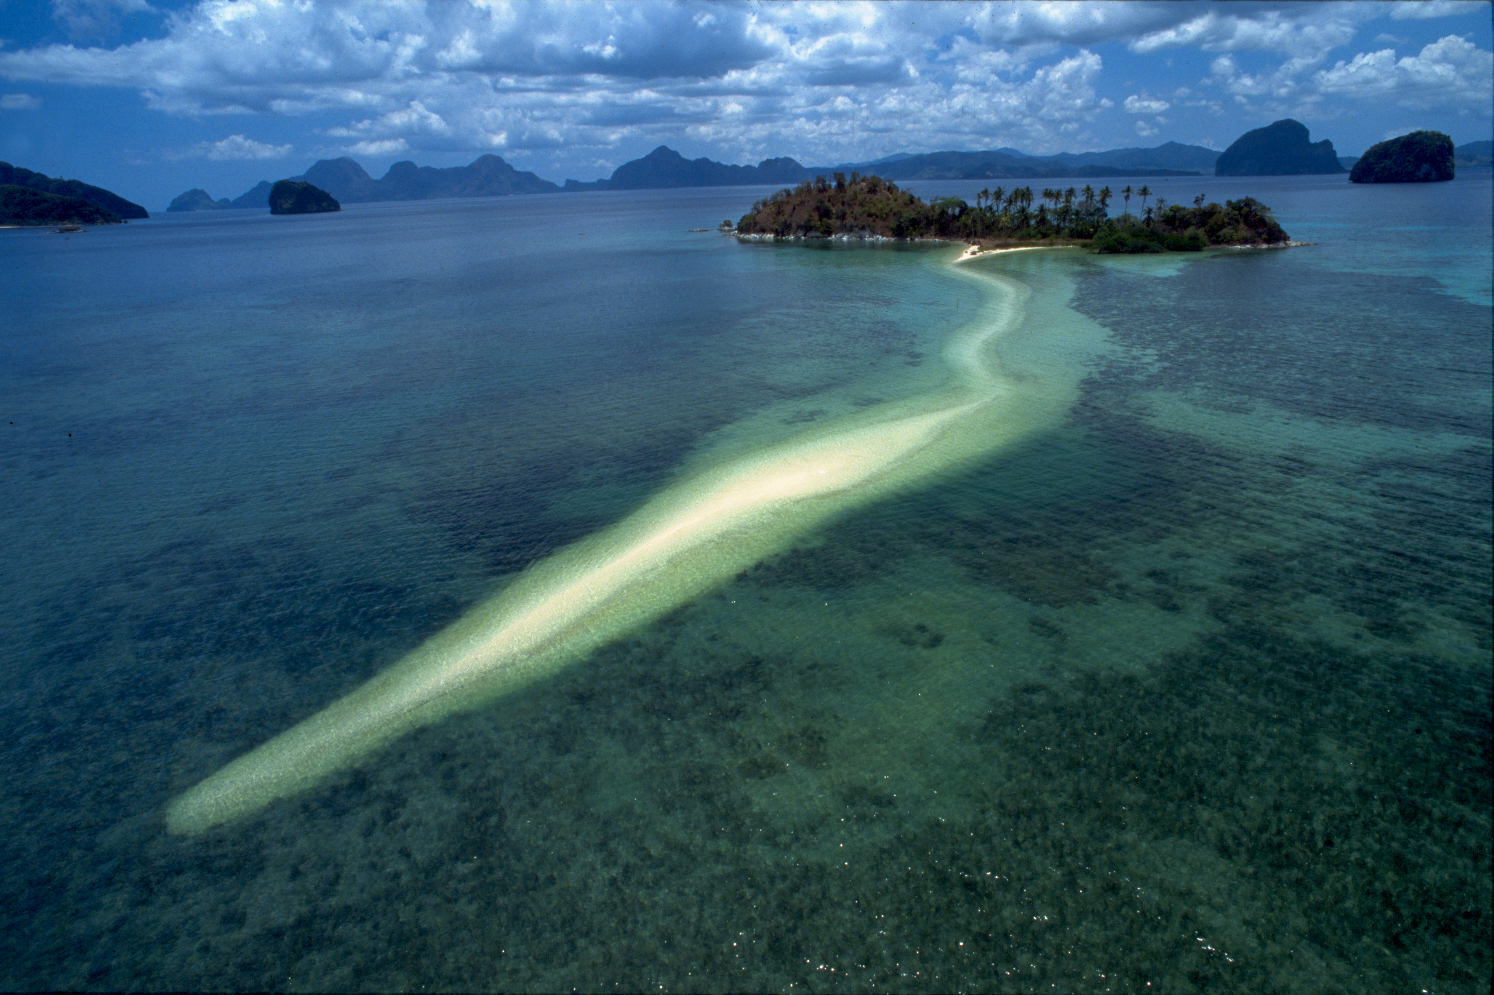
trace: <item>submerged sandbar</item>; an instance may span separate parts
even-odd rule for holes
[[[168,830],[191,834],[251,813],[304,789],[409,731],[484,702],[543,676],[735,575],[830,517],[1021,437],[1067,406],[1068,399],[1011,381],[1000,370],[992,345],[1022,322],[1028,289],[1015,280],[961,266],[957,271],[981,282],[989,296],[974,320],[950,338],[943,354],[953,376],[944,386],[927,394],[839,420],[819,430],[708,469],[661,493],[626,520],[537,564],[500,593],[344,698],[224,767],[168,804]]]

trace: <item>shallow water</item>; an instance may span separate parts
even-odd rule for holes
[[[6,792],[0,804],[0,987],[303,989],[1076,990],[1485,991],[1490,973],[1490,190],[1487,170],[1448,185],[1371,189],[1313,177],[1203,182],[1266,201],[1305,249],[1120,260],[1045,251],[974,261],[1030,288],[1023,323],[996,347],[1003,370],[1064,409],[1032,433],[810,530],[731,579],[524,690],[414,732],[306,792],[195,838],[165,834],[168,800],[357,686],[544,558],[629,515],[678,478],[938,389],[951,375],[940,351],[987,298],[946,266],[952,250],[742,245],[696,229],[742,213],[762,191],[641,192],[355,207],[334,218],[174,217],[74,238],[4,231],[4,378],[8,527],[0,541]]]

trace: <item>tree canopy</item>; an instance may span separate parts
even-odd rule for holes
[[[107,224],[122,223],[123,219],[112,211],[75,197],[54,194],[24,186],[9,184],[0,186],[0,224],[20,226],[45,226],[63,224]]]
[[[756,204],[737,224],[738,235],[769,235],[780,238],[858,237],[1039,240],[1050,239],[1090,240],[1096,252],[1194,251],[1208,246],[1285,243],[1288,239],[1265,205],[1249,197],[1219,205],[1196,197],[1193,209],[1168,204],[1160,196],[1149,206],[1150,188],[1120,191],[1127,202],[1134,191],[1142,198],[1142,218],[1124,212],[1119,218],[1109,218],[1110,188],[1045,189],[1037,196],[1030,187],[983,189],[977,195],[974,207],[958,197],[942,197],[929,204],[881,177],[836,173],[781,190]]]

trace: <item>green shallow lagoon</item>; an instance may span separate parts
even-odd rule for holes
[[[631,512],[678,474],[927,390],[946,378],[939,348],[982,302],[977,288],[944,269],[951,250],[744,245],[684,230],[735,212],[753,192],[692,191],[350,208],[360,246],[335,250],[305,289],[250,280],[255,244],[326,254],[323,230],[192,218],[110,232],[78,259],[7,237],[0,250],[33,275],[0,357],[19,418],[7,460],[15,527],[4,538],[6,669],[0,987],[218,989],[1120,991],[1485,991],[1490,974],[1490,312],[1461,273],[1402,273],[1406,261],[1335,246],[1136,261],[1034,251],[976,260],[1031,287],[1024,324],[997,345],[1003,369],[1037,393],[1072,385],[1078,399],[1019,442],[837,519],[661,619],[522,692],[412,734],[317,789],[194,839],[164,834],[165,801],[385,667],[530,563]],[[1284,178],[1259,195],[1284,222],[1359,224],[1355,208]],[[135,278],[131,267],[198,258],[207,249],[244,262],[167,285]],[[97,275],[98,294],[59,316],[42,291],[79,267]],[[542,239],[557,205],[588,251]],[[1488,201],[1488,181],[1443,189]]]

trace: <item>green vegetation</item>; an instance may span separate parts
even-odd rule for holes
[[[271,214],[280,215],[334,212],[341,210],[340,203],[325,191],[305,181],[281,180],[274,184],[269,195],[269,206]]]
[[[1200,194],[1191,210],[1178,204],[1167,207],[1165,201],[1159,198],[1156,208],[1145,208],[1140,223],[1127,215],[1118,223],[1107,223],[1094,237],[1092,247],[1098,253],[1141,253],[1171,251],[1198,251],[1210,246],[1253,245],[1276,245],[1288,242],[1289,237],[1272,216],[1269,208],[1250,197],[1226,202],[1223,206],[1216,203],[1204,204]],[[1149,196],[1147,189],[1142,187],[1143,194]]]
[[[1451,137],[1437,131],[1417,131],[1373,145],[1355,164],[1350,174],[1349,180],[1356,183],[1427,182],[1450,181],[1455,176],[1454,149]]]
[[[785,237],[821,238],[839,235],[866,237],[916,238],[941,234],[934,210],[915,196],[876,176],[863,177],[853,172],[848,180],[843,173],[834,173],[832,183],[823,176],[801,183],[793,190],[784,189],[757,203],[737,224],[738,234],[763,234]]]
[[[28,188],[57,196],[82,200],[106,211],[120,219],[145,219],[150,216],[145,209],[107,190],[72,179],[54,178],[0,161],[0,185],[11,185]]]
[[[1042,190],[1039,200],[1030,187],[982,189],[973,206],[958,197],[940,198],[929,204],[880,177],[836,173],[831,180],[821,176],[758,202],[737,224],[737,234],[812,239],[837,237],[942,238],[984,242],[994,240],[1088,242],[1098,252],[1197,251],[1209,246],[1286,243],[1289,239],[1265,206],[1252,198],[1205,205],[1201,194],[1190,209],[1155,198],[1148,186],[1120,191],[1127,207],[1133,194],[1141,199],[1141,217],[1127,213],[1113,219],[1107,215],[1112,193],[1108,186],[1097,191],[1092,187]]]
[[[78,198],[53,194],[27,187],[7,184],[0,186],[0,225],[15,226],[45,226],[67,224],[110,224],[123,223],[123,219],[113,212]]]

